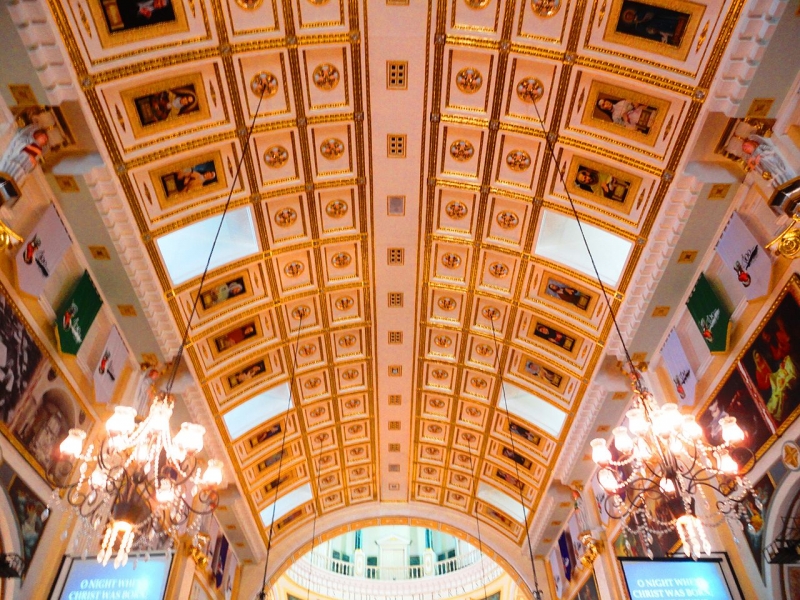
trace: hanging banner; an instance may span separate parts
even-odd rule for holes
[[[687,307],[702,335],[711,353],[724,353],[727,349],[730,332],[730,314],[702,272],[687,302]]]
[[[572,554],[574,551],[571,546],[567,531],[562,531],[558,540],[558,546],[565,577],[567,581],[571,581],[572,573],[574,569],[574,562],[572,558]]]
[[[689,362],[677,332],[673,329],[666,341],[661,352],[665,365],[679,398],[680,405],[694,406],[696,399],[695,394],[697,379]]]
[[[772,263],[769,253],[761,247],[746,224],[737,213],[733,213],[730,220],[717,245],[716,250],[726,266],[735,273],[738,283],[748,300],[758,299],[768,294],[770,290]]]
[[[561,598],[564,590],[564,577],[563,564],[562,564],[559,552],[554,548],[550,551],[549,559],[556,595],[556,597]]]
[[[15,258],[18,284],[20,290],[36,297],[40,296],[51,273],[57,268],[71,244],[71,240],[54,206],[51,203],[29,236],[25,240]]]
[[[86,335],[102,305],[102,301],[87,271],[85,271],[72,293],[64,302],[56,315],[56,333],[61,353],[76,355],[81,346]]]
[[[112,398],[128,355],[128,351],[116,326],[110,332],[99,361],[93,376],[94,382],[95,400],[99,403],[108,403]]]
[[[571,555],[574,559],[573,569],[577,570],[581,568],[582,564],[580,561],[581,557],[586,553],[586,549],[580,538],[580,534],[584,530],[579,518],[579,511],[575,510],[569,518],[567,525],[567,529],[572,546],[573,551]]]

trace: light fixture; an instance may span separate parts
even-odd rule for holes
[[[593,461],[601,467],[597,473],[597,480],[607,493],[605,507],[610,517],[621,521],[625,529],[635,534],[643,534],[648,556],[652,557],[651,545],[655,536],[673,530],[680,536],[685,554],[695,558],[712,551],[703,527],[718,524],[727,519],[741,523],[750,521],[744,502],[754,496],[752,484],[740,474],[740,467],[728,452],[745,438],[734,417],[724,416],[719,422],[724,442],[716,447],[703,443],[702,430],[691,415],[682,415],[675,404],[669,403],[660,406],[646,388],[628,350],[577,210],[565,180],[565,172],[558,166],[554,144],[556,138],[545,131],[538,105],[534,102],[534,109],[543,129],[551,161],[564,189],[599,287],[622,346],[633,383],[634,395],[633,408],[627,412],[628,426],[614,428],[614,449],[619,455],[615,458],[604,439],[598,438],[591,441]],[[742,447],[741,452],[752,452]]]
[[[60,455],[48,474],[54,489],[51,506],[63,502],[58,489],[63,490],[63,498],[79,517],[78,545],[86,550],[102,538],[97,559],[105,567],[116,549],[115,568],[126,565],[131,549],[146,551],[162,547],[184,533],[193,537],[195,546],[199,548],[201,519],[215,510],[219,500],[217,491],[223,480],[222,461],[209,459],[204,469],[199,466],[197,456],[203,449],[204,427],[193,423],[183,423],[173,438],[170,425],[175,400],[171,393],[204,285],[231,201],[235,183],[239,178],[246,151],[240,157],[201,278],[192,308],[164,390],[155,395],[146,418],[137,424],[137,410],[127,406],[117,406],[106,424],[107,435],[96,448],[93,443],[83,450],[86,432],[72,428],[60,446]],[[77,481],[61,485],[58,474],[72,473],[75,463],[79,464]],[[263,90],[243,147],[248,147],[263,96]],[[49,514],[49,504],[43,518]]]

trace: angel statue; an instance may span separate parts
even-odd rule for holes
[[[756,134],[750,134],[742,143],[741,147],[744,155],[743,159],[747,170],[754,170],[766,180],[770,181],[773,187],[779,187],[798,175],[797,171],[789,166],[779,151],[770,139]]]

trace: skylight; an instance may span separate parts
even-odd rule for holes
[[[479,499],[498,508],[519,522],[524,523],[525,519],[522,507],[519,501],[512,498],[503,492],[485,483],[479,483],[478,489],[476,495]]]
[[[503,383],[503,388],[509,412],[537,426],[557,439],[561,432],[567,415],[564,411],[524,390],[508,383]]]
[[[235,439],[291,408],[289,401],[289,387],[287,383],[283,383],[255,396],[224,414],[223,418],[231,439]]]
[[[555,261],[584,273],[592,278],[596,277],[590,258],[582,239],[580,230],[574,218],[545,209],[536,243],[535,254]],[[582,228],[588,242],[602,281],[615,287],[627,262],[633,243],[599,227],[582,222]]]
[[[157,243],[172,283],[177,285],[201,274],[204,270],[221,217],[220,215],[193,223],[157,239]],[[256,253],[259,249],[250,208],[244,207],[227,212],[210,264],[210,270]]]
[[[306,484],[280,497],[276,502],[265,507],[260,513],[261,520],[265,527],[269,527],[273,517],[273,506],[275,507],[274,514],[275,521],[279,520],[280,518],[291,510],[304,504],[313,499],[313,497],[310,484]]]

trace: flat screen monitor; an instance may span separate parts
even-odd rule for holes
[[[673,558],[655,559],[619,557],[630,600],[668,599],[672,598],[712,600],[744,600],[726,555],[708,558],[695,560],[687,558]]]
[[[124,598],[130,600],[164,600],[165,593],[172,560],[171,555],[161,554],[152,554],[147,561],[144,557],[131,555],[126,565],[117,569],[113,568],[113,558],[105,568],[94,558],[65,557],[50,596],[50,600],[96,600]]]

